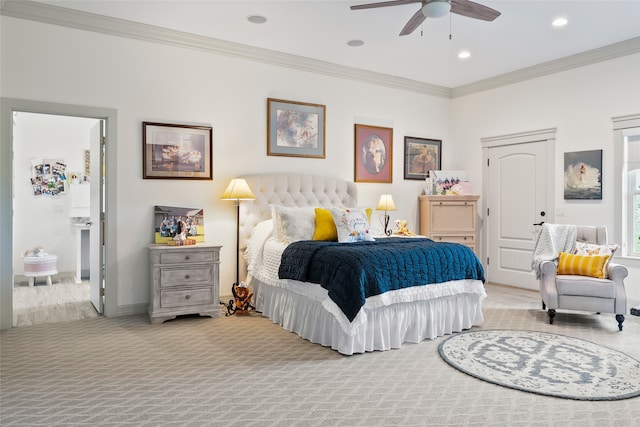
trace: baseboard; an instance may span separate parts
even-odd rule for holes
[[[121,305],[117,306],[116,313],[116,317],[142,314],[146,314],[147,310],[148,304],[131,304],[129,305]]]

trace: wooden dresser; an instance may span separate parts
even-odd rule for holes
[[[150,256],[150,301],[148,307],[148,313],[151,323],[160,323],[167,320],[173,319],[178,315],[199,313],[197,314],[215,317],[220,316],[222,310],[219,301],[219,253],[221,246],[217,246],[202,244],[183,246],[172,246],[156,244],[148,245]]]
[[[477,205],[478,196],[474,195],[457,196],[453,195],[444,196],[438,195],[420,195],[419,200],[420,226],[420,234],[439,242],[451,242],[460,243],[468,246],[478,255]]]

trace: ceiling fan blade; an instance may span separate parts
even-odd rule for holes
[[[419,9],[412,17],[407,23],[400,33],[400,36],[411,34],[418,26],[424,22],[426,18],[424,14],[422,13],[422,9]]]
[[[493,9],[469,0],[451,0],[451,12],[454,13],[476,19],[487,21],[492,21],[502,14],[501,13]]]
[[[351,10],[367,9],[383,7],[394,6],[409,4],[415,3],[419,3],[423,0],[393,0],[391,1],[385,1],[377,3],[364,4],[360,5],[355,5],[350,7]]]

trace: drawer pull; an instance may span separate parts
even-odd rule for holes
[[[190,275],[188,274],[186,274],[185,277],[185,279],[190,279]]]
[[[185,294],[185,299],[189,300],[190,299],[190,295],[188,293],[186,296]]]
[[[462,238],[466,241],[467,239],[467,237]]]
[[[188,255],[186,255],[185,258],[185,260],[190,260],[190,256]]]

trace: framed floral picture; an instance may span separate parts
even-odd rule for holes
[[[209,180],[213,179],[212,170],[212,128],[205,126],[197,126],[174,124],[143,122],[143,179],[180,179]]]
[[[355,124],[354,134],[355,136],[355,172],[354,181],[359,182],[382,183],[392,183],[392,160],[393,130],[392,128]]]
[[[274,156],[283,156],[317,158],[325,158],[325,105],[268,98],[267,103],[267,155]]]
[[[420,138],[405,136],[404,143],[405,154],[404,155],[404,179],[419,180],[423,180],[429,176],[429,171],[437,170],[441,170],[441,156],[442,140]]]

